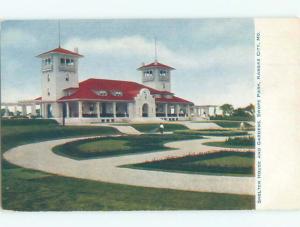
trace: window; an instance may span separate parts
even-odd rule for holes
[[[69,81],[69,74],[67,72],[65,79],[67,81]]]
[[[48,87],[47,91],[49,91],[47,93],[49,97],[50,95],[50,89]]]
[[[50,80],[50,74],[47,74],[47,79],[49,83]]]
[[[165,77],[167,74],[166,70],[160,70],[160,75],[161,77]]]
[[[47,58],[42,60],[43,65],[51,65],[52,63],[52,59],[51,58]]]
[[[163,89],[165,89],[165,83],[163,83]]]
[[[71,65],[70,66],[72,65],[73,67],[74,63],[74,59],[68,58],[61,58],[60,60],[60,64],[63,65],[69,65],[67,66]]]
[[[152,77],[153,73],[152,70],[148,70],[144,72],[144,76],[147,77]]]
[[[112,91],[112,95],[115,96],[121,96],[124,94],[120,91]]]
[[[107,91],[103,90],[95,90],[94,93],[95,93],[99,96],[107,96],[108,95]]]

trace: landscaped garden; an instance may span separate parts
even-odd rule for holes
[[[132,168],[167,171],[176,172],[182,172],[204,174],[210,175],[235,176],[253,176],[254,172],[254,152],[245,152],[223,151],[219,151],[219,152],[203,154],[188,155],[183,157],[178,157],[168,158],[160,160],[150,161],[142,163],[128,165],[124,165],[123,167]]]
[[[53,151],[58,154],[70,157],[76,159],[83,159],[99,157],[104,157],[139,153],[150,152],[154,152],[171,149],[164,146],[165,143],[175,141],[182,140],[199,139],[203,138],[199,135],[189,135],[167,134],[163,135],[147,134],[146,135],[128,136],[115,137],[99,138],[85,139],[67,143],[54,147]]]
[[[250,148],[254,149],[255,147],[255,138],[252,136],[248,136],[244,137],[230,137],[225,140],[226,141],[216,142],[207,142],[203,144],[205,145],[213,146],[217,147],[232,148]]]
[[[159,132],[159,124],[132,124],[130,125],[139,131],[145,133],[152,133]],[[164,131],[168,132],[171,131],[179,130],[183,130],[187,129],[187,127],[181,124],[167,123],[165,123],[164,126]]]
[[[13,165],[2,159],[2,205],[3,209],[7,209],[25,211],[32,211],[53,210],[57,211],[66,210],[184,210],[213,209],[253,209],[255,201],[253,196],[226,194],[218,193],[190,192],[185,191],[139,187],[76,179],[68,177],[64,177],[33,170],[27,169]],[[119,134],[118,130],[108,127],[102,127],[60,126],[52,120],[23,120],[2,120],[1,134],[2,148],[2,153],[9,149],[19,145],[48,140],[72,137],[100,135],[108,135]],[[112,145],[111,138],[107,139],[105,147],[112,147],[110,152],[121,147],[126,150],[129,143],[123,141],[120,137],[118,142]],[[80,148],[87,149],[96,145],[86,145]],[[160,141],[157,146],[163,147],[164,141]],[[183,138],[181,134],[176,136]]]
[[[206,129],[204,130],[178,130],[174,131],[175,134],[184,135],[191,135],[208,136],[238,136],[247,135],[248,133],[247,131],[237,130],[216,129]]]

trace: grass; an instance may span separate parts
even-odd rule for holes
[[[230,148],[255,148],[255,139],[253,136],[250,136],[246,137],[231,137],[227,138],[224,142],[209,142],[203,143],[206,145],[219,147]]]
[[[253,176],[254,172],[254,153],[250,152],[243,152],[223,151],[218,152],[203,154],[189,155],[182,157],[177,157],[158,160],[135,164],[128,165],[122,166],[125,167],[153,170],[158,170],[176,172],[198,173],[199,174],[235,176]]]
[[[93,127],[85,126],[61,126],[57,124],[54,120],[44,120],[46,121],[40,119],[35,121],[30,119],[19,119],[17,120],[7,120],[3,121],[1,130],[2,142],[2,150],[6,150],[12,147],[19,145],[47,140],[65,138],[72,137],[89,136],[102,135],[106,135],[121,134],[114,128],[110,127],[92,126]]]
[[[75,159],[79,160],[84,159],[103,157],[115,156],[129,154],[133,154],[147,152],[154,152],[171,149],[164,146],[165,143],[173,141],[193,139],[199,139],[203,137],[196,135],[188,135],[166,134],[162,136],[154,134],[149,134],[147,135],[137,135],[117,137],[97,138],[87,139],[70,142],[54,147],[53,150],[55,153]]]
[[[87,143],[84,143],[78,146],[78,149],[83,152],[92,153],[104,152],[109,151],[115,151],[117,150],[121,151],[130,149],[130,146],[127,146],[128,141],[124,140],[116,140],[108,139],[106,140],[99,140]]]
[[[141,132],[147,133],[151,133],[158,132],[159,126],[159,124],[131,124],[131,126],[135,128],[137,130]],[[164,125],[164,131],[169,131],[182,130],[187,129],[187,127],[181,124],[175,124],[167,123],[165,124]]]
[[[254,209],[255,205],[254,196],[239,195],[212,193],[204,193],[139,187],[91,181],[59,176],[38,171],[22,168],[9,163],[2,159],[2,209],[25,211],[47,211],[96,210],[190,210],[213,209]],[[14,123],[11,119],[11,123],[2,121],[1,135],[2,139],[2,153],[11,148],[23,144],[64,137],[80,136],[97,133],[104,134],[104,129],[94,131],[96,127],[85,128],[75,127],[70,130],[59,126],[53,121],[40,121],[32,120],[24,122],[20,120]],[[115,130],[106,128],[106,133],[117,133]],[[30,137],[23,135],[27,133],[32,133]]]
[[[248,133],[249,132],[238,130],[217,130],[209,129],[207,130],[180,130],[174,131],[175,134],[186,135],[193,135],[210,136],[230,136],[247,135]]]
[[[189,192],[185,191],[139,187],[84,180],[64,177],[54,175],[26,169],[13,169],[2,174],[6,175],[3,180],[3,208],[21,211],[88,211],[111,210],[195,210],[208,209],[221,210],[226,209],[230,210],[241,209],[254,209],[254,205],[255,201],[253,196],[210,193]]]

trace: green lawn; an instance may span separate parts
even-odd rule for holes
[[[80,140],[67,143],[54,147],[54,152],[58,154],[79,160],[84,159],[99,157],[117,156],[119,155],[140,153],[147,152],[154,152],[171,149],[163,145],[168,142],[182,140],[199,139],[203,138],[199,135],[189,135],[167,134],[163,135],[151,134],[145,134],[143,135],[135,135],[118,137],[96,138]]]
[[[227,138],[224,142],[209,142],[203,143],[206,145],[219,147],[230,148],[247,148],[251,149],[255,148],[255,140],[253,136],[249,136],[245,137],[231,137]]]
[[[54,120],[44,120],[38,119],[34,120],[28,119],[18,119],[16,120],[1,120],[1,126],[2,150],[4,151],[12,147],[19,145],[41,141],[47,140],[64,138],[73,137],[88,136],[103,135],[109,135],[120,134],[116,129],[111,127],[87,126],[61,126],[57,124]]]
[[[130,146],[127,145],[128,141],[126,140],[116,140],[108,139],[106,140],[99,140],[86,143],[84,143],[78,146],[78,149],[83,152],[92,153],[98,153],[109,151],[114,151],[119,150],[121,151],[130,149]]]
[[[254,153],[250,152],[239,152],[221,151],[219,152],[206,154],[190,155],[182,157],[178,157],[165,159],[161,160],[142,163],[128,165],[122,166],[125,167],[142,169],[155,170],[169,171],[176,172],[183,172],[203,174],[213,175],[238,176],[253,176],[254,172]]]
[[[159,130],[159,124],[131,124],[131,126],[138,130],[138,131],[146,133],[151,133],[158,132]],[[164,129],[165,131],[169,131],[182,130],[187,129],[187,127],[181,124],[166,123],[165,125],[164,123]]]
[[[7,209],[23,211],[77,211],[81,210],[86,211],[113,210],[176,210],[227,209],[254,209],[254,205],[255,201],[253,196],[223,194],[213,193],[202,193],[174,190],[139,187],[99,182],[63,177],[31,170],[17,168],[4,171],[3,188],[3,208]]]
[[[254,196],[191,192],[163,189],[158,189],[97,182],[66,177],[58,176],[33,170],[25,169],[11,164],[2,159],[2,205],[3,209],[26,211],[46,211],[51,210],[55,211],[86,210],[190,210],[213,209],[254,209],[255,205]],[[89,135],[115,134],[117,131],[111,128],[93,127],[62,127],[57,125],[54,121],[36,120],[15,120],[10,122],[2,121],[1,135],[2,139],[2,153],[8,149],[22,144],[60,138]],[[26,136],[27,132],[32,136]]]
[[[230,136],[247,135],[248,133],[249,132],[238,130],[218,130],[210,129],[208,130],[178,130],[174,131],[175,134],[186,135],[193,135],[210,136]]]

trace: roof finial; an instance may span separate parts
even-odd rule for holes
[[[154,37],[155,45],[155,61],[157,64],[157,42],[156,37]]]
[[[58,44],[60,45],[58,45],[60,49],[61,45],[61,39],[60,35],[61,37],[60,24],[60,20],[58,20]]]

